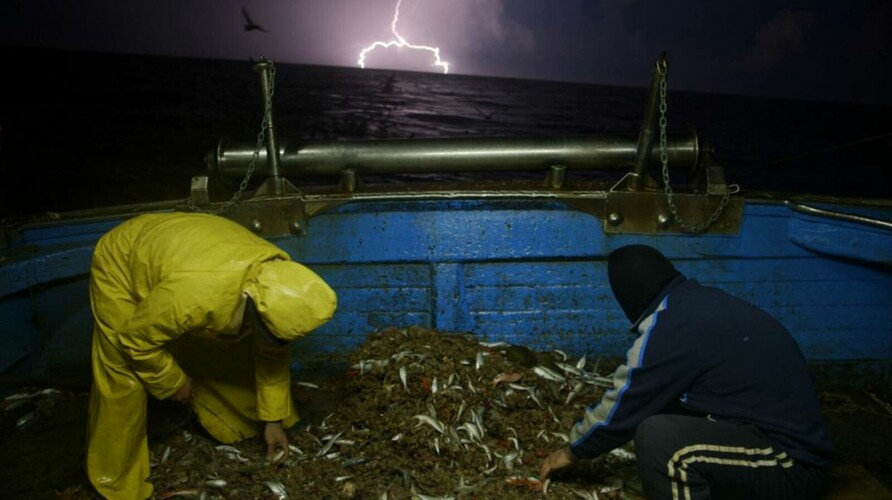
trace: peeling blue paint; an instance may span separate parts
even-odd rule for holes
[[[606,235],[599,219],[552,201],[518,200],[512,201],[452,200],[448,201],[354,202],[309,219],[307,236],[273,239],[294,258],[316,270],[339,294],[339,308],[332,321],[295,344],[295,361],[341,354],[358,346],[369,332],[385,327],[416,325],[448,331],[468,331],[487,339],[522,344],[538,349],[559,348],[575,355],[622,356],[632,341],[625,316],[614,301],[606,279],[606,257],[611,250],[630,243],[652,244],[674,260],[681,272],[706,284],[719,286],[769,311],[790,329],[810,361],[864,362],[888,377],[892,355],[892,268],[877,262],[888,262],[892,234],[847,223],[822,221],[792,213],[781,204],[747,203],[739,236],[634,235]],[[6,326],[0,335],[0,371],[29,370],[38,376],[62,367],[87,366],[91,322],[86,287],[91,251],[97,239],[122,219],[27,228],[5,253],[9,257],[0,267],[0,313]]]

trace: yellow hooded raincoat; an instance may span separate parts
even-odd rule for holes
[[[275,336],[288,342],[317,328],[331,317],[336,307],[336,295],[320,277],[307,268],[290,260],[288,254],[232,221],[214,215],[177,213],[141,215],[119,225],[101,238],[95,250],[91,270],[90,297],[95,322],[92,347],[93,384],[89,410],[86,467],[90,481],[103,497],[140,500],[152,495],[146,434],[146,392],[161,400],[172,396],[185,383],[187,374],[193,381],[193,406],[201,424],[216,438],[225,444],[256,435],[260,429],[259,421],[282,421],[287,428],[298,420],[290,394],[290,346],[277,345],[241,326],[247,297],[252,298],[264,324]],[[208,342],[208,338],[228,342]]]

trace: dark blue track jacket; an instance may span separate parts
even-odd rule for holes
[[[619,367],[613,375],[614,386],[604,394],[599,404],[587,409],[584,418],[571,429],[571,450],[578,458],[594,458],[631,440],[638,425],[647,417],[662,413],[679,403],[687,410],[717,419],[753,424],[792,458],[808,464],[823,466],[829,464],[833,452],[814,386],[804,358],[795,341],[780,323],[764,311],[719,289],[702,285],[678,275],[657,297],[634,327],[640,334],[627,354],[626,364]]]

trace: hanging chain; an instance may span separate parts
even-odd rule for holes
[[[667,82],[666,78],[667,68],[665,62],[658,63],[658,71],[660,75],[660,103],[659,107],[660,115],[659,123],[660,129],[660,158],[662,165],[662,176],[664,183],[664,189],[671,214],[683,231],[691,233],[700,233],[716,222],[730,201],[730,190],[726,189],[720,204],[704,223],[692,226],[688,225],[678,213],[674,198],[674,194],[670,182],[668,166],[667,139],[667,120],[666,116],[667,106]]]
[[[238,191],[233,194],[232,198],[216,210],[206,210],[199,207],[194,204],[190,196],[187,200],[187,205],[192,211],[205,213],[218,214],[228,209],[240,201],[241,197],[246,190],[250,180],[255,170],[256,164],[259,158],[260,152],[264,145],[272,110],[272,101],[275,89],[275,83],[276,69],[272,61],[267,61],[270,68],[270,75],[268,81],[268,99],[265,105],[264,114],[252,157],[247,167],[245,175],[239,185]]]

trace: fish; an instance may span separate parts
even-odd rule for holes
[[[42,390],[36,391],[32,393],[22,393],[14,394],[4,398],[4,402],[5,401],[28,400],[36,398],[40,396],[53,395],[57,395],[62,393],[56,389],[48,388]]]
[[[281,483],[273,481],[265,481],[264,483],[267,487],[275,496],[277,500],[283,500],[287,498],[287,493],[285,487]]]
[[[499,341],[495,342],[478,342],[478,344],[484,347],[490,348],[506,346],[508,345],[504,342]]]
[[[584,386],[584,383],[580,382],[577,382],[572,389],[568,394],[564,402],[565,405],[569,405],[572,400],[579,394]]]
[[[163,500],[174,497],[193,497],[198,496],[203,492],[198,488],[188,488],[186,489],[169,491],[165,492],[159,493],[159,498]]]
[[[470,423],[471,422],[467,422],[458,427],[459,430],[464,430],[469,436],[473,441],[477,442],[482,441],[482,434],[475,425]]]
[[[514,383],[520,381],[524,375],[521,373],[501,373],[493,380],[492,385],[495,386],[502,382]]]
[[[399,376],[404,388],[404,390],[408,392],[407,381],[407,371],[405,366],[399,368]]]
[[[330,449],[334,445],[337,440],[343,433],[343,431],[336,434],[330,438],[320,450],[317,454],[317,456],[324,456]]]
[[[429,425],[442,434],[445,434],[445,428],[443,424],[437,420],[427,415],[415,415],[413,418],[420,421],[418,425],[425,423]]]
[[[518,461],[521,455],[520,451],[516,450],[512,450],[504,455],[502,458],[503,461],[507,470],[513,470],[515,461]]]
[[[544,379],[556,382],[564,383],[566,381],[565,377],[564,377],[550,369],[541,366],[537,366],[532,369],[537,375]]]
[[[28,424],[32,420],[35,415],[36,414],[32,411],[31,411],[20,417],[16,422],[16,426],[19,427],[23,427]]]

